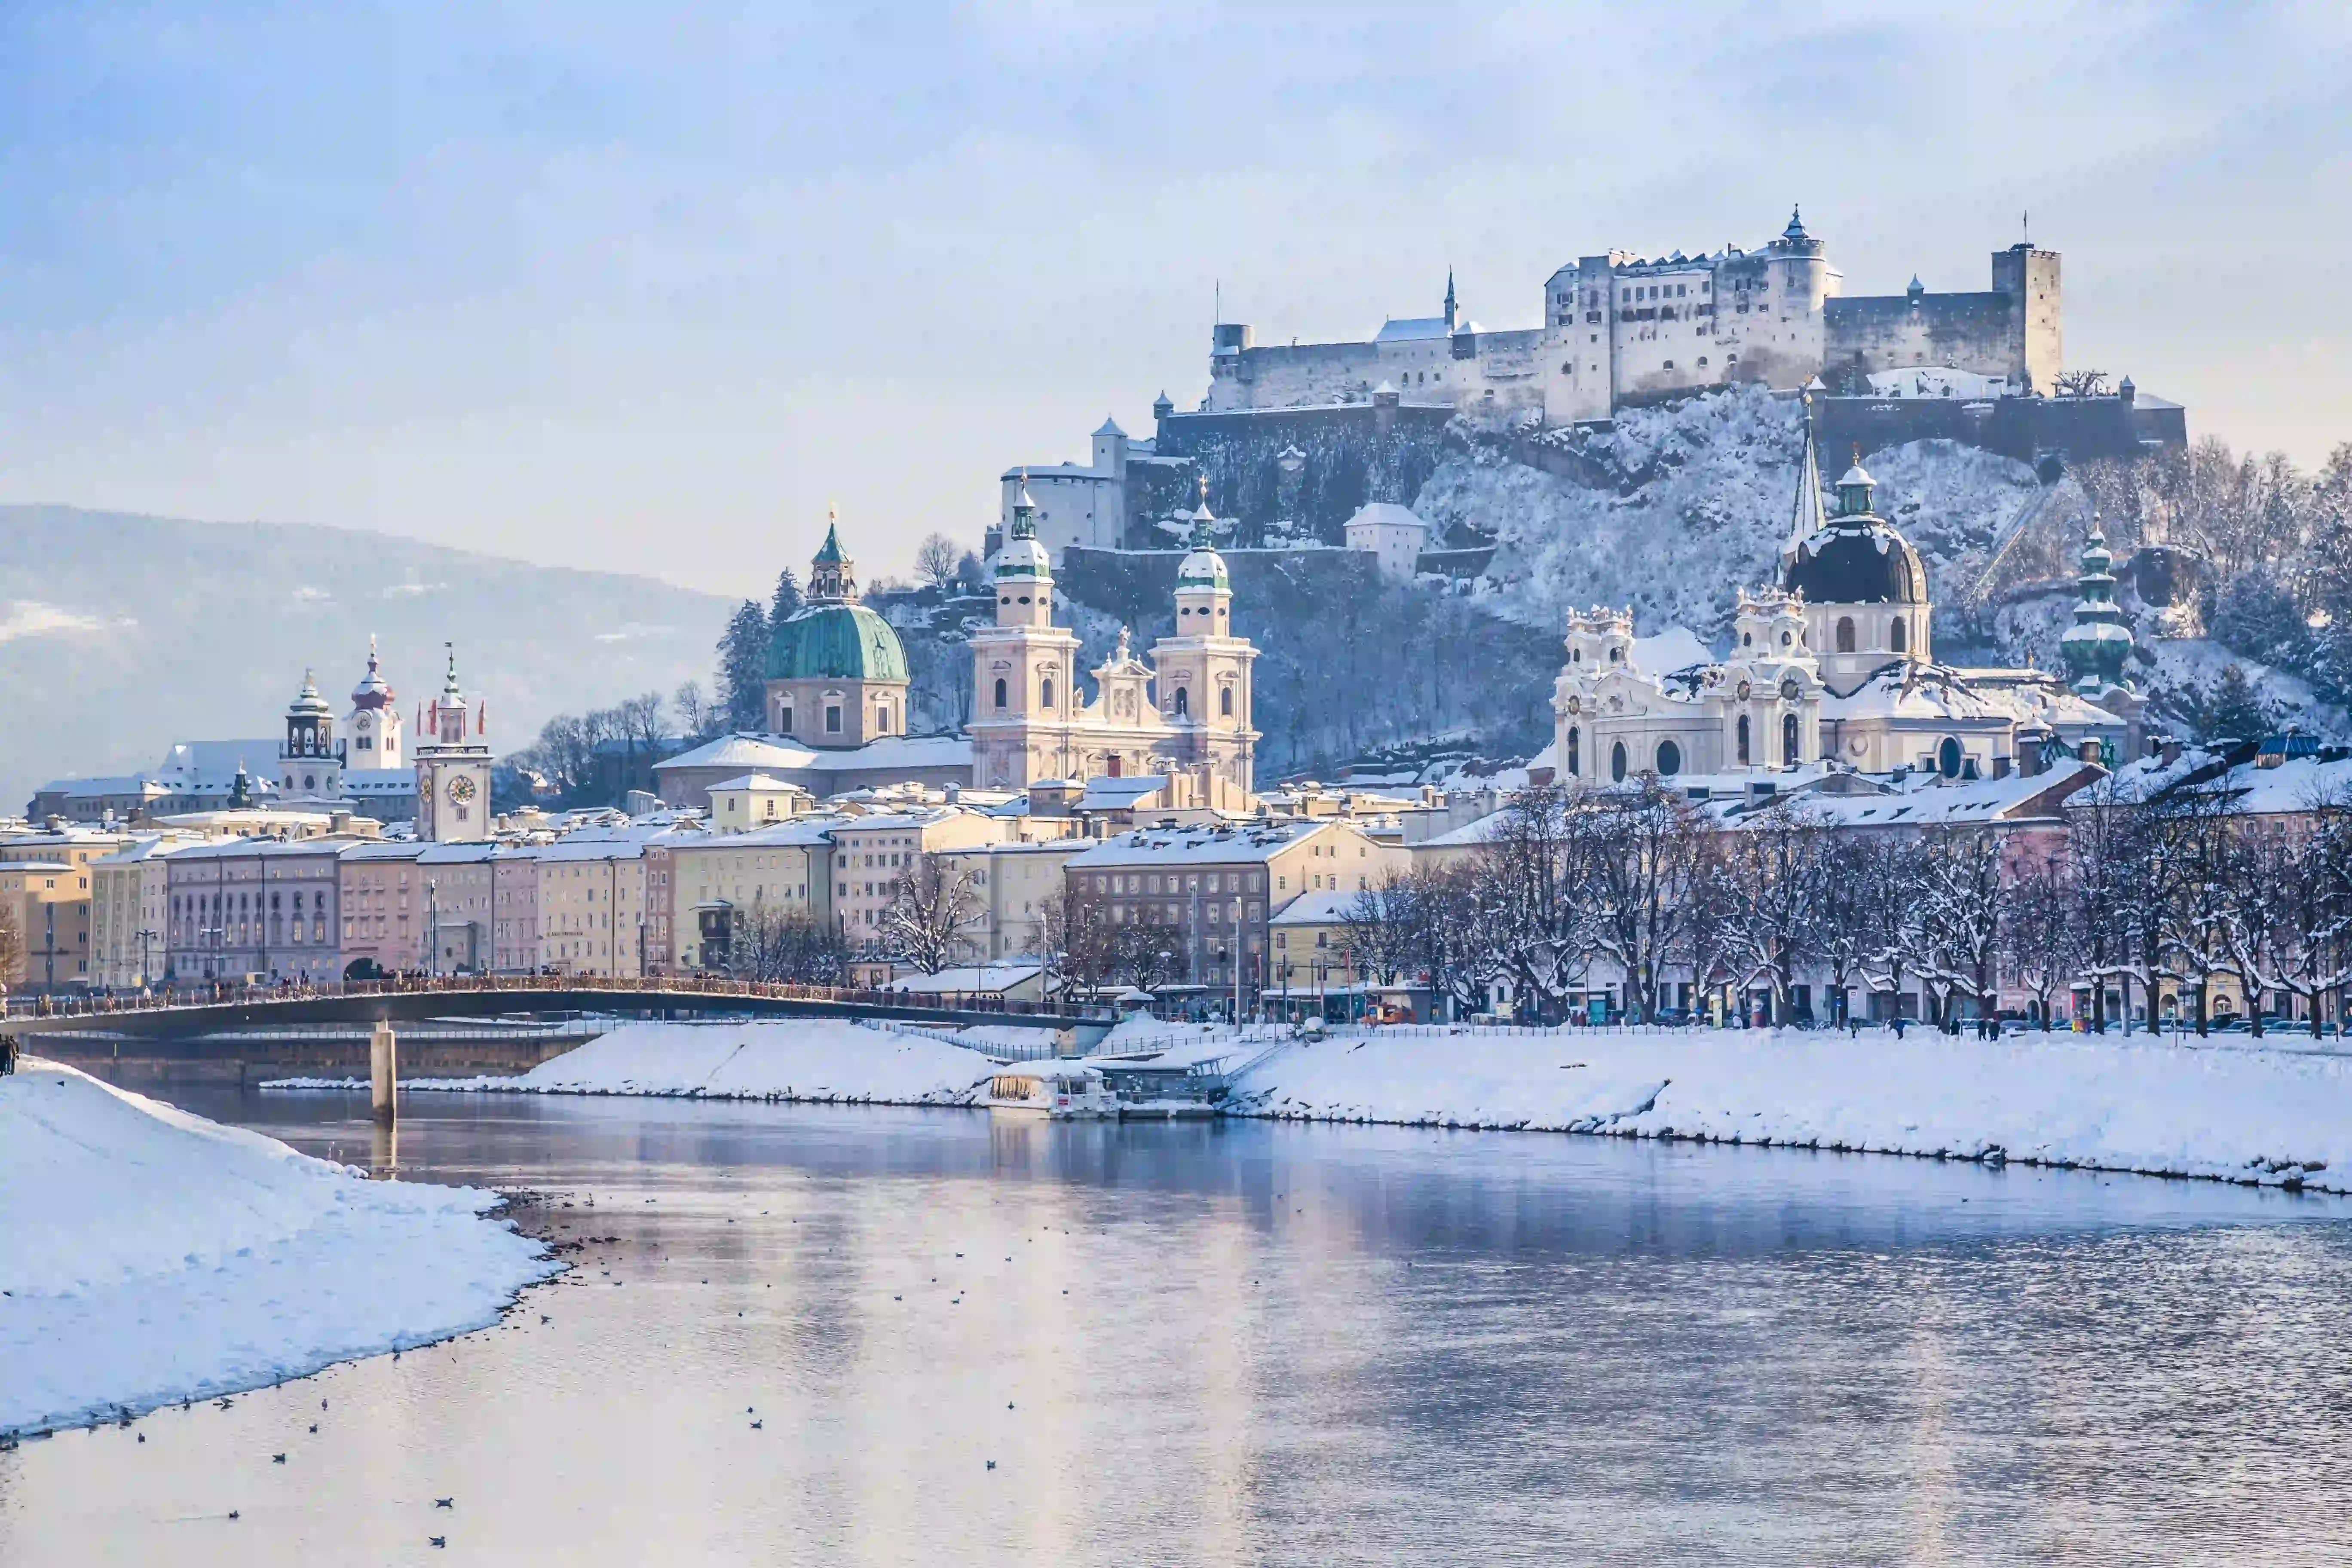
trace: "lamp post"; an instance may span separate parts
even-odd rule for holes
[[[438,977],[438,939],[437,879],[428,878],[427,886],[428,910],[428,976]]]
[[[142,989],[150,984],[152,942],[161,934],[152,929],[143,928],[135,933],[142,945],[142,955],[139,976],[139,984]]]

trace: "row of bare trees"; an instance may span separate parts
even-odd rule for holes
[[[1370,981],[1422,984],[1457,1010],[1479,1009],[1500,990],[1553,1018],[1593,990],[1608,990],[1635,1019],[1658,1018],[1685,982],[1696,994],[1766,997],[1772,1019],[1790,1023],[1817,992],[1819,1022],[1845,1022],[1862,995],[1919,995],[1948,1031],[2021,996],[2045,1028],[2085,988],[2093,1029],[2168,1015],[2209,1028],[2218,995],[2243,996],[2257,1033],[2265,993],[2292,995],[2294,1015],[2315,1021],[2337,1011],[2352,975],[2352,810],[2318,799],[2293,812],[2246,816],[2230,789],[2202,786],[2132,799],[2105,784],[2078,797],[2064,827],[1832,828],[1801,801],[1772,804],[1727,826],[1654,779],[1618,791],[1576,795],[1548,787],[1526,792],[1504,815],[1483,855],[1465,864],[1421,867],[1356,900],[1343,936],[1349,963]]]

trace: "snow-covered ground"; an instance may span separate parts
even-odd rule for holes
[[[1890,1032],[1575,1029],[1513,1036],[1408,1029],[1296,1045],[1245,1077],[1230,1109],[1267,1117],[1664,1136],[1967,1158],[1988,1157],[2352,1191],[2352,1058],[2123,1036],[2024,1035],[1991,1043],[1911,1029],[1900,1041]]]
[[[667,1096],[917,1105],[968,1105],[991,1070],[991,1061],[978,1051],[923,1036],[871,1028],[832,1018],[717,1024],[631,1023],[519,1076],[403,1080],[403,1089]],[[360,1079],[289,1079],[263,1085],[274,1089],[360,1087]]]
[[[224,1127],[48,1063],[29,1058],[0,1084],[0,1433],[47,1429],[267,1384],[346,1360],[439,1339],[490,1324],[521,1288],[557,1271],[539,1244],[484,1215],[500,1201],[489,1191],[373,1180],[251,1131]]]

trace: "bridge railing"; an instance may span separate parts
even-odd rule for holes
[[[1069,1002],[1023,1002],[982,993],[915,995],[900,991],[694,975],[631,977],[569,974],[396,976],[383,979],[327,982],[292,981],[259,985],[223,981],[153,988],[142,993],[8,997],[4,1017],[99,1016],[194,1008],[331,999],[436,994],[610,994],[635,998],[663,994],[708,1000],[803,1001],[854,1006],[1082,1019],[1104,1017],[1104,1010]]]

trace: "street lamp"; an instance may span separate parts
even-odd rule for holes
[[[438,944],[437,879],[428,878],[427,885],[428,907],[428,976],[437,977],[439,951]]]

